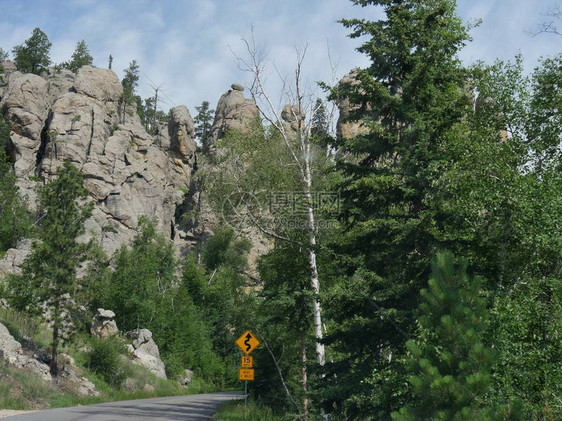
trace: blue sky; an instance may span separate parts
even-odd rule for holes
[[[141,67],[140,93],[143,97],[151,95],[150,82],[161,85],[165,93],[163,108],[185,103],[194,115],[194,106],[207,99],[214,106],[219,97],[234,82],[249,84],[250,75],[238,69],[232,52],[243,53],[242,37],[250,38],[252,26],[257,40],[266,46],[279,74],[290,75],[294,68],[294,45],[308,43],[308,49],[304,64],[306,76],[311,83],[320,80],[330,82],[334,77],[330,63],[337,64],[335,77],[340,77],[353,67],[368,65],[366,58],[353,50],[361,42],[346,37],[348,31],[336,21],[347,16],[375,19],[381,16],[379,8],[354,6],[349,0],[174,0],[0,0],[0,47],[9,50],[29,37],[33,27],[40,27],[53,42],[52,59],[58,63],[69,59],[77,41],[84,39],[90,48],[96,66],[106,67],[109,54],[114,56],[113,68],[119,75],[132,59],[137,59]],[[543,18],[541,14],[557,0],[459,0],[459,14],[464,20],[480,18],[484,22],[472,32],[474,40],[462,53],[461,57],[467,63],[479,60],[492,61],[496,58],[510,59],[519,51],[524,55],[527,69],[533,69],[540,57],[561,53],[562,37],[551,35],[528,36],[524,30],[533,30]],[[275,97],[281,88],[271,65],[268,82]]]

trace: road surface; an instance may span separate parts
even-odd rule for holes
[[[5,418],[8,421],[118,421],[187,420],[207,420],[216,412],[218,405],[224,402],[243,398],[243,392],[222,392],[215,393],[169,397],[114,402],[95,405],[53,409]]]

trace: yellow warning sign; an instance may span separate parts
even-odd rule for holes
[[[240,368],[239,371],[239,380],[253,381],[254,379],[254,369],[242,368]]]
[[[253,366],[253,357],[249,356],[242,356],[241,359],[241,367],[246,368],[252,368]]]
[[[237,339],[235,343],[239,346],[246,355],[248,355],[261,343],[248,329],[244,334]]]

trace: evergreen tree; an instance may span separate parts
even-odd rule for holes
[[[9,56],[8,52],[1,48],[0,49],[0,61],[8,60]]]
[[[420,307],[420,333],[417,339],[408,341],[407,345],[410,355],[407,362],[413,396],[408,406],[393,414],[394,420],[485,420],[498,419],[493,410],[487,406],[485,398],[491,384],[492,351],[484,344],[484,338],[488,320],[488,311],[486,307],[486,301],[482,296],[482,280],[477,277],[469,279],[466,273],[467,265],[464,261],[456,269],[452,255],[442,252],[436,258],[433,264],[433,273],[429,283],[429,288],[421,291],[423,301]]]
[[[201,105],[194,108],[197,110],[197,114],[194,119],[195,127],[195,135],[197,140],[201,143],[203,151],[206,153],[209,151],[211,140],[211,130],[214,117],[214,110],[210,109],[208,101],[203,101]]]
[[[128,68],[124,69],[124,76],[122,80],[123,91],[122,112],[122,118],[124,121],[126,109],[128,105],[134,105],[135,110],[143,122],[144,116],[143,117],[144,108],[140,96],[136,94],[136,90],[140,76],[139,75],[139,66],[136,60],[132,60],[130,63]]]
[[[22,264],[22,275],[11,278],[10,287],[13,294],[12,300],[16,308],[38,314],[44,314],[46,308],[53,329],[51,347],[51,374],[58,375],[57,357],[59,346],[64,339],[67,331],[72,322],[74,307],[80,304],[75,301],[75,295],[78,288],[76,276],[77,267],[88,258],[89,245],[76,242],[77,237],[84,233],[84,222],[91,215],[92,205],[83,204],[89,194],[82,184],[82,174],[74,166],[67,162],[57,170],[57,177],[46,184],[39,192],[39,204],[43,215],[40,223],[39,240],[33,243],[31,253]]]
[[[76,73],[81,67],[88,65],[92,65],[93,62],[93,58],[90,53],[89,49],[86,44],[84,40],[78,42],[76,46],[73,54],[70,61],[63,64],[63,67],[72,71]]]
[[[318,136],[324,136],[328,134],[329,127],[329,123],[326,109],[323,101],[319,98],[317,98],[314,108],[316,110],[313,117],[311,130],[313,135]]]
[[[32,36],[22,44],[13,48],[14,61],[18,69],[23,72],[38,74],[46,70],[51,63],[50,56],[50,49],[52,45],[45,33],[38,28],[35,28],[32,33]]]
[[[123,95],[125,99],[125,102],[129,104],[134,102],[134,97],[136,90],[138,86],[139,77],[139,66],[136,60],[132,60],[130,63],[128,68],[124,69],[124,76],[122,81],[123,89]]]
[[[459,135],[457,127],[469,110],[469,99],[464,89],[467,77],[456,55],[469,36],[455,12],[455,2],[451,0],[366,0],[355,3],[383,7],[386,18],[373,22],[362,19],[342,20],[345,26],[353,29],[351,37],[369,37],[358,50],[369,56],[372,65],[357,72],[356,81],[333,90],[332,98],[348,98],[353,105],[349,120],[361,120],[368,130],[352,139],[341,139],[335,144],[341,152],[338,165],[345,179],[339,186],[342,202],[341,220],[345,227],[334,248],[344,281],[331,293],[326,305],[336,322],[328,342],[343,354],[332,366],[335,376],[328,376],[330,383],[328,403],[336,406],[348,416],[363,416],[367,413],[381,419],[402,406],[406,397],[398,362],[405,351],[405,340],[414,328],[414,314],[423,280],[427,278],[430,258],[440,247],[440,240],[434,237],[432,226],[442,217],[433,211],[431,199],[449,141]]]

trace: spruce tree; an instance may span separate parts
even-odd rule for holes
[[[350,416],[362,416],[366,413],[381,419],[402,406],[405,397],[398,362],[405,349],[405,340],[414,329],[414,311],[418,303],[419,290],[427,277],[430,258],[440,247],[440,239],[434,237],[434,227],[441,217],[434,211],[432,197],[449,141],[458,135],[456,129],[468,111],[469,99],[465,92],[466,75],[457,56],[468,38],[466,29],[456,14],[454,0],[362,0],[354,3],[382,7],[387,17],[374,22],[363,19],[347,19],[342,21],[345,26],[352,29],[351,38],[368,37],[358,50],[370,58],[370,67],[357,71],[355,83],[341,84],[332,91],[332,99],[349,99],[353,106],[348,120],[362,122],[366,130],[351,139],[339,139],[335,146],[339,151],[338,166],[344,179],[338,186],[341,196],[341,220],[344,228],[334,247],[344,282],[326,302],[337,324],[327,341],[342,353],[339,361],[331,367],[336,376],[327,376],[330,383],[328,405],[335,405]]]
[[[488,420],[496,418],[494,410],[486,406],[485,396],[490,387],[492,378],[490,373],[493,361],[492,351],[485,344],[483,339],[487,325],[488,313],[486,300],[482,297],[482,281],[479,277],[469,278],[466,273],[467,263],[463,261],[459,266],[455,267],[453,256],[447,253],[439,253],[433,263],[433,273],[428,283],[429,288],[421,291],[423,301],[420,307],[421,316],[419,320],[420,329],[419,338],[406,342],[410,353],[407,363],[413,395],[408,406],[393,414],[393,419],[402,421],[419,420]]]
[[[33,31],[32,36],[22,44],[13,48],[14,61],[18,69],[23,72],[39,74],[45,70],[51,64],[50,55],[50,49],[52,45],[47,36],[42,30],[36,27]]]
[[[39,240],[33,243],[31,253],[22,264],[22,275],[10,278],[10,288],[12,292],[12,302],[18,308],[36,314],[46,314],[52,326],[51,359],[50,369],[53,376],[58,374],[57,356],[59,347],[71,326],[75,308],[78,304],[75,300],[75,295],[78,289],[76,274],[77,267],[88,258],[89,244],[78,243],[77,238],[84,233],[84,222],[90,216],[92,208],[91,204],[84,204],[89,192],[82,186],[82,174],[74,166],[67,162],[57,170],[56,177],[39,190],[39,203],[42,216],[39,225]]]

